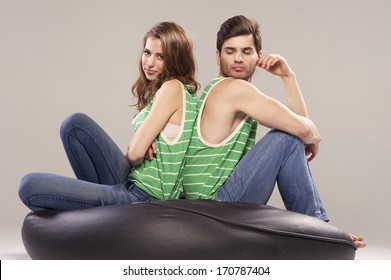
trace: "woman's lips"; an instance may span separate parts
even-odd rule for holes
[[[153,75],[157,72],[156,71],[148,69],[146,69],[144,70],[147,75]]]

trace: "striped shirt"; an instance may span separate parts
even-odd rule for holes
[[[257,127],[258,123],[248,116],[245,117],[232,134],[219,144],[212,144],[207,142],[200,134],[201,118],[204,106],[209,94],[215,85],[225,78],[214,78],[206,87],[197,105],[197,119],[195,123],[186,161],[183,187],[186,194],[186,199],[214,199],[217,193],[238,163],[242,158],[254,145]]]
[[[170,141],[162,132],[157,136],[155,140],[157,151],[154,160],[146,160],[142,163],[134,168],[132,170],[128,177],[129,181],[133,182],[141,189],[152,196],[160,200],[175,199],[179,198],[182,188],[185,159],[187,152],[196,116],[196,110],[197,98],[196,94],[190,94],[185,86],[181,83],[183,95],[183,109],[181,125],[178,135],[174,140]],[[151,102],[136,116],[133,123],[136,131],[140,127],[153,106]]]

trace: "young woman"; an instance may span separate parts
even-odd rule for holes
[[[89,117],[81,113],[72,114],[61,125],[61,137],[69,160],[77,179],[46,173],[34,173],[26,175],[22,178],[19,190],[19,195],[24,204],[34,211],[50,209],[71,210],[108,205],[178,198],[181,191],[184,162],[196,113],[196,95],[199,85],[195,78],[196,66],[192,48],[192,42],[183,28],[172,22],[163,22],[157,24],[145,34],[140,64],[140,75],[131,90],[136,97],[139,111],[134,120],[135,133],[124,154],[107,134]]]

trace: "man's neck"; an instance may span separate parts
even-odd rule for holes
[[[218,76],[218,77],[229,78],[220,72]],[[252,77],[251,76],[248,80],[244,80],[246,81],[250,83],[251,83],[251,81]],[[233,78],[232,76],[231,78]]]

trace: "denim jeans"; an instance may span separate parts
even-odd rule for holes
[[[266,204],[270,197],[277,181],[278,188],[285,206],[287,210],[305,214],[327,221],[329,220],[326,211],[323,206],[317,187],[311,173],[305,154],[303,142],[298,138],[287,133],[277,130],[272,130],[262,138],[238,164],[219,192],[217,193],[216,200],[221,201],[243,202],[252,203]]]
[[[25,205],[34,211],[50,209],[69,210],[116,204],[128,204],[136,202],[152,201],[156,200],[127,180],[128,175],[131,171],[131,167],[127,161],[123,153],[102,128],[89,117],[81,113],[75,113],[64,120],[60,130],[61,138],[71,166],[77,179],[46,173],[33,173],[25,175],[20,182],[19,195]]]

